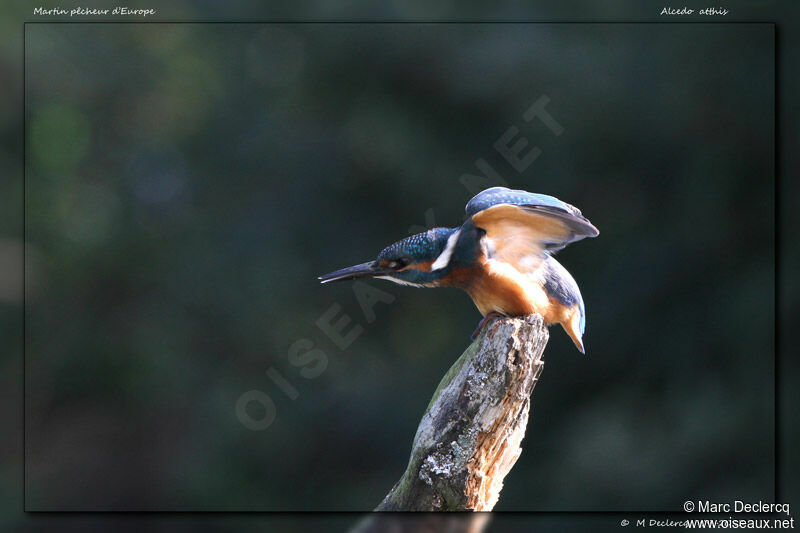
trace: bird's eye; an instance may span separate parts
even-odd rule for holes
[[[408,264],[406,260],[405,260],[401,258],[389,262],[387,266],[392,269],[396,269],[394,270],[400,269],[404,267]]]

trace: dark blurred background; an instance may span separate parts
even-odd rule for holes
[[[581,208],[602,234],[564,250],[558,258],[578,279],[587,305],[586,358],[580,355],[560,328],[553,328],[521,458],[508,477],[496,510],[678,510],[686,499],[767,501],[774,493],[774,37],[772,25],[546,24],[180,24],[176,25],[32,24],[26,28],[26,505],[29,510],[371,510],[405,469],[416,426],[442,375],[462,352],[480,316],[466,295],[454,290],[419,290],[372,282],[396,300],[375,305],[374,322],[364,315],[350,284],[319,286],[316,275],[374,258],[381,248],[425,225],[460,225],[464,205],[474,192],[460,180],[464,174],[480,176],[479,158],[495,171],[488,183],[552,194]],[[492,146],[512,125],[542,154],[520,174]],[[275,420],[263,431],[249,430],[235,406],[243,394],[253,391],[275,403]],[[316,323],[329,310],[364,330],[343,350]],[[326,363],[310,376],[290,360],[291,346],[320,349]],[[542,97],[564,132],[556,136],[541,121],[525,122],[523,112]],[[251,403],[247,417],[265,416]]]

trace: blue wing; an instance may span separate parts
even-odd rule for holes
[[[600,233],[582,214],[579,209],[554,197],[520,190],[514,190],[503,187],[494,187],[483,191],[471,199],[466,207],[466,213],[477,226],[489,231],[506,233],[524,231],[534,240],[529,245],[550,253],[554,253],[571,243],[587,237],[595,237]]]
[[[519,190],[514,190],[503,187],[492,187],[479,193],[470,200],[466,207],[466,214],[470,217],[478,212],[498,204],[525,205],[533,205],[553,207],[568,212],[575,212],[580,215],[580,211],[576,208],[552,196]]]

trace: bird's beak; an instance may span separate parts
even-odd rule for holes
[[[326,274],[317,278],[323,283],[355,279],[368,277],[372,277],[387,274],[389,270],[379,267],[376,262],[372,261],[343,269]]]

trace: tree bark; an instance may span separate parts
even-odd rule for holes
[[[378,507],[376,511],[491,511],[498,500],[504,479],[520,455],[529,414],[531,392],[543,368],[542,354],[549,338],[548,331],[538,314],[524,317],[498,318],[488,324],[442,379],[420,423],[413,443],[410,461],[404,474]]]

